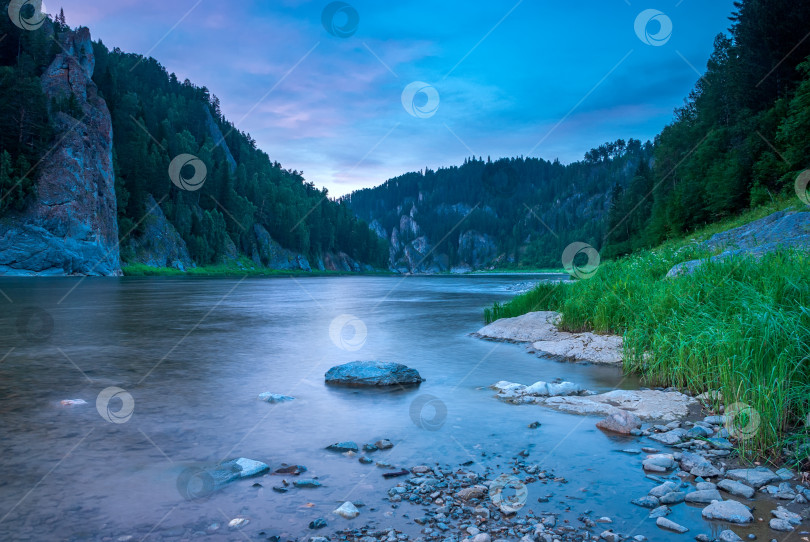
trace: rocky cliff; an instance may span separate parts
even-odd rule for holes
[[[73,95],[81,113],[77,118],[64,112],[51,112],[52,123],[56,133],[53,146],[41,162],[35,182],[37,195],[23,211],[6,213],[0,220],[0,275],[93,275],[108,276],[121,274],[118,243],[117,209],[114,187],[112,122],[106,103],[99,95],[92,78],[95,62],[89,29],[81,28],[53,36],[61,49],[42,76],[42,88],[50,103],[67,100]]]
[[[167,219],[161,208],[150,193],[147,197],[147,214],[141,225],[142,233],[135,237],[129,239],[127,244],[128,252],[127,258],[130,263],[141,263],[152,267],[177,269],[182,271],[196,266],[189,253],[186,243]]]

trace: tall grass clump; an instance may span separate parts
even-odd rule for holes
[[[691,274],[666,279],[667,271],[676,263],[704,255],[691,245],[677,249],[673,247],[647,251],[603,264],[592,278],[562,285],[542,285],[504,305],[495,306],[484,315],[486,319],[514,316],[534,310],[555,310],[562,313],[561,327],[568,330],[619,334],[625,336],[624,370],[641,374],[648,385],[674,386],[694,392],[719,391],[713,405],[738,414],[732,432],[744,456],[773,458],[790,439],[807,442],[810,407],[810,279],[810,254],[798,251],[781,251],[758,258],[738,257],[702,264]]]

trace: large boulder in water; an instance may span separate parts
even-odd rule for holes
[[[417,385],[424,380],[416,370],[398,363],[377,361],[356,361],[330,368],[325,375],[326,382],[330,384],[353,386],[381,386],[404,385]]]

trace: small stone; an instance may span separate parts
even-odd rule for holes
[[[375,441],[375,446],[381,450],[387,450],[393,448],[394,444],[389,440],[387,439],[383,439],[376,442]]]
[[[672,510],[667,506],[659,506],[651,511],[649,515],[650,519],[656,519],[660,517],[663,517],[669,514]]]
[[[528,425],[528,428],[532,429],[536,429],[540,427],[541,425],[541,423],[537,421],[533,422]]]
[[[236,530],[236,529],[240,529],[245,526],[249,523],[249,519],[242,517],[238,517],[231,520],[228,524],[228,528]]]
[[[730,530],[725,530],[720,533],[718,538],[719,542],[738,542],[742,540],[737,534]]]
[[[359,515],[359,511],[352,502],[347,502],[343,503],[340,507],[335,510],[334,509],[334,513],[346,519],[354,519]]]
[[[679,533],[684,533],[688,531],[687,528],[668,519],[664,517],[658,517],[656,521],[656,525],[661,528],[667,530],[673,531]]]
[[[373,460],[365,456],[361,456],[358,460],[361,464],[369,464],[373,463]]]
[[[300,479],[293,482],[294,486],[300,488],[314,488],[321,487],[322,484],[318,481],[313,479]]]
[[[323,528],[327,526],[328,525],[325,519],[321,518],[318,518],[309,523],[309,528],[314,530]]]
[[[770,528],[777,531],[786,532],[792,531],[794,528],[789,522],[783,519],[776,518],[772,518],[769,522]]]

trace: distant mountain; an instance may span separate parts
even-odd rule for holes
[[[611,193],[618,187],[628,187],[636,176],[648,174],[653,153],[653,144],[619,140],[590,151],[584,160],[567,165],[534,158],[503,159],[495,161],[471,158],[461,166],[406,174],[387,181],[379,187],[357,191],[342,199],[389,244],[389,266],[392,270],[411,273],[452,271],[457,272],[486,268],[561,267],[561,255],[568,244],[579,241],[601,248],[606,226]]]

